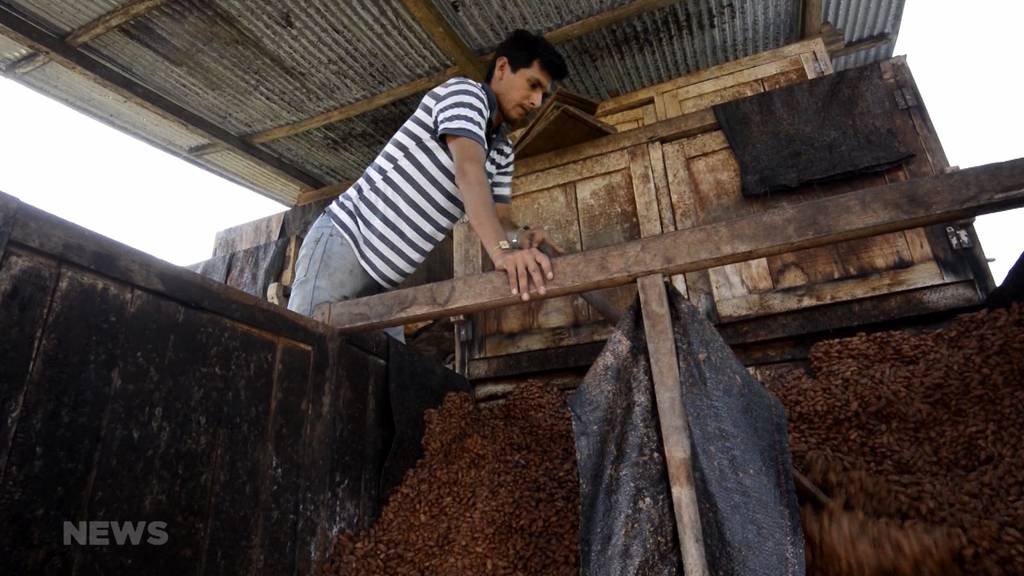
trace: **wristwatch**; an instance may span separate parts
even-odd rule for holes
[[[512,244],[507,240],[500,240],[497,245],[498,249],[504,252],[510,251],[515,249]]]

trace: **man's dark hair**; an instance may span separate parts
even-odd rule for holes
[[[565,78],[568,74],[567,66],[562,56],[553,45],[542,36],[530,32],[526,30],[519,29],[511,33],[495,50],[495,55],[490,64],[486,73],[485,82],[490,82],[493,76],[498,58],[503,56],[508,59],[512,72],[532,66],[533,62],[539,60],[541,68],[547,72],[555,82]]]

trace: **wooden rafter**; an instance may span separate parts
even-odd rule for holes
[[[881,34],[851,43],[830,51],[829,55],[833,59],[882,46],[890,43],[894,40],[890,34]]]
[[[452,59],[461,72],[478,80],[483,80],[485,70],[479,58],[474,52],[461,38],[430,0],[401,0],[403,5],[444,54]]]
[[[802,4],[801,19],[801,32],[800,37],[805,39],[817,36],[821,33],[821,26],[823,22],[823,0],[803,0]]]
[[[558,258],[554,261],[554,279],[548,282],[545,299],[627,284],[640,277],[655,274],[669,275],[707,269],[757,258],[918,227],[963,219],[1024,205],[1024,158],[935,176],[861,190],[776,208],[751,216],[663,234]],[[361,331],[493,309],[520,303],[520,298],[509,294],[507,277],[500,270],[386,293],[366,298],[317,306],[315,317],[345,331]]]
[[[142,107],[162,118],[219,143],[224,147],[252,159],[277,174],[305,188],[321,188],[323,183],[273,155],[261,149],[112,68],[25,19],[21,14],[4,4],[0,3],[0,33],[23,45],[129,101]]]
[[[362,100],[326,111],[309,118],[250,135],[245,138],[248,142],[256,144],[268,142],[296,135],[353,117],[427,90],[449,78],[464,73],[464,68],[457,64],[437,74],[415,80]],[[568,41],[641,14],[676,4],[680,0],[635,0],[628,4],[590,17],[546,33],[545,38],[556,44]],[[200,156],[222,149],[218,144],[195,147],[189,154]],[[479,66],[489,62],[494,57],[492,52],[476,58]],[[408,4],[415,4],[414,0],[402,0]]]
[[[107,13],[77,29],[64,38],[64,42],[72,47],[78,47],[139,17],[168,2],[170,0],[133,0],[119,8]],[[50,60],[42,53],[32,53],[20,59],[12,65],[13,75],[20,75],[26,74],[40,67]]]

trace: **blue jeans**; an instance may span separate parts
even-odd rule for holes
[[[364,270],[350,244],[333,223],[325,212],[316,220],[307,233],[301,245],[296,263],[296,271],[288,304],[289,310],[311,317],[315,306],[327,302],[336,302],[378,294],[386,290]],[[404,327],[398,326],[383,331],[404,344]]]

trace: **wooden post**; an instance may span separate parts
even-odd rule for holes
[[[664,277],[659,273],[638,278],[637,282],[642,311],[649,358],[654,386],[658,416],[670,486],[684,572],[688,576],[705,576],[709,574],[705,558],[703,540],[692,469],[691,440],[681,390],[677,356]]]

